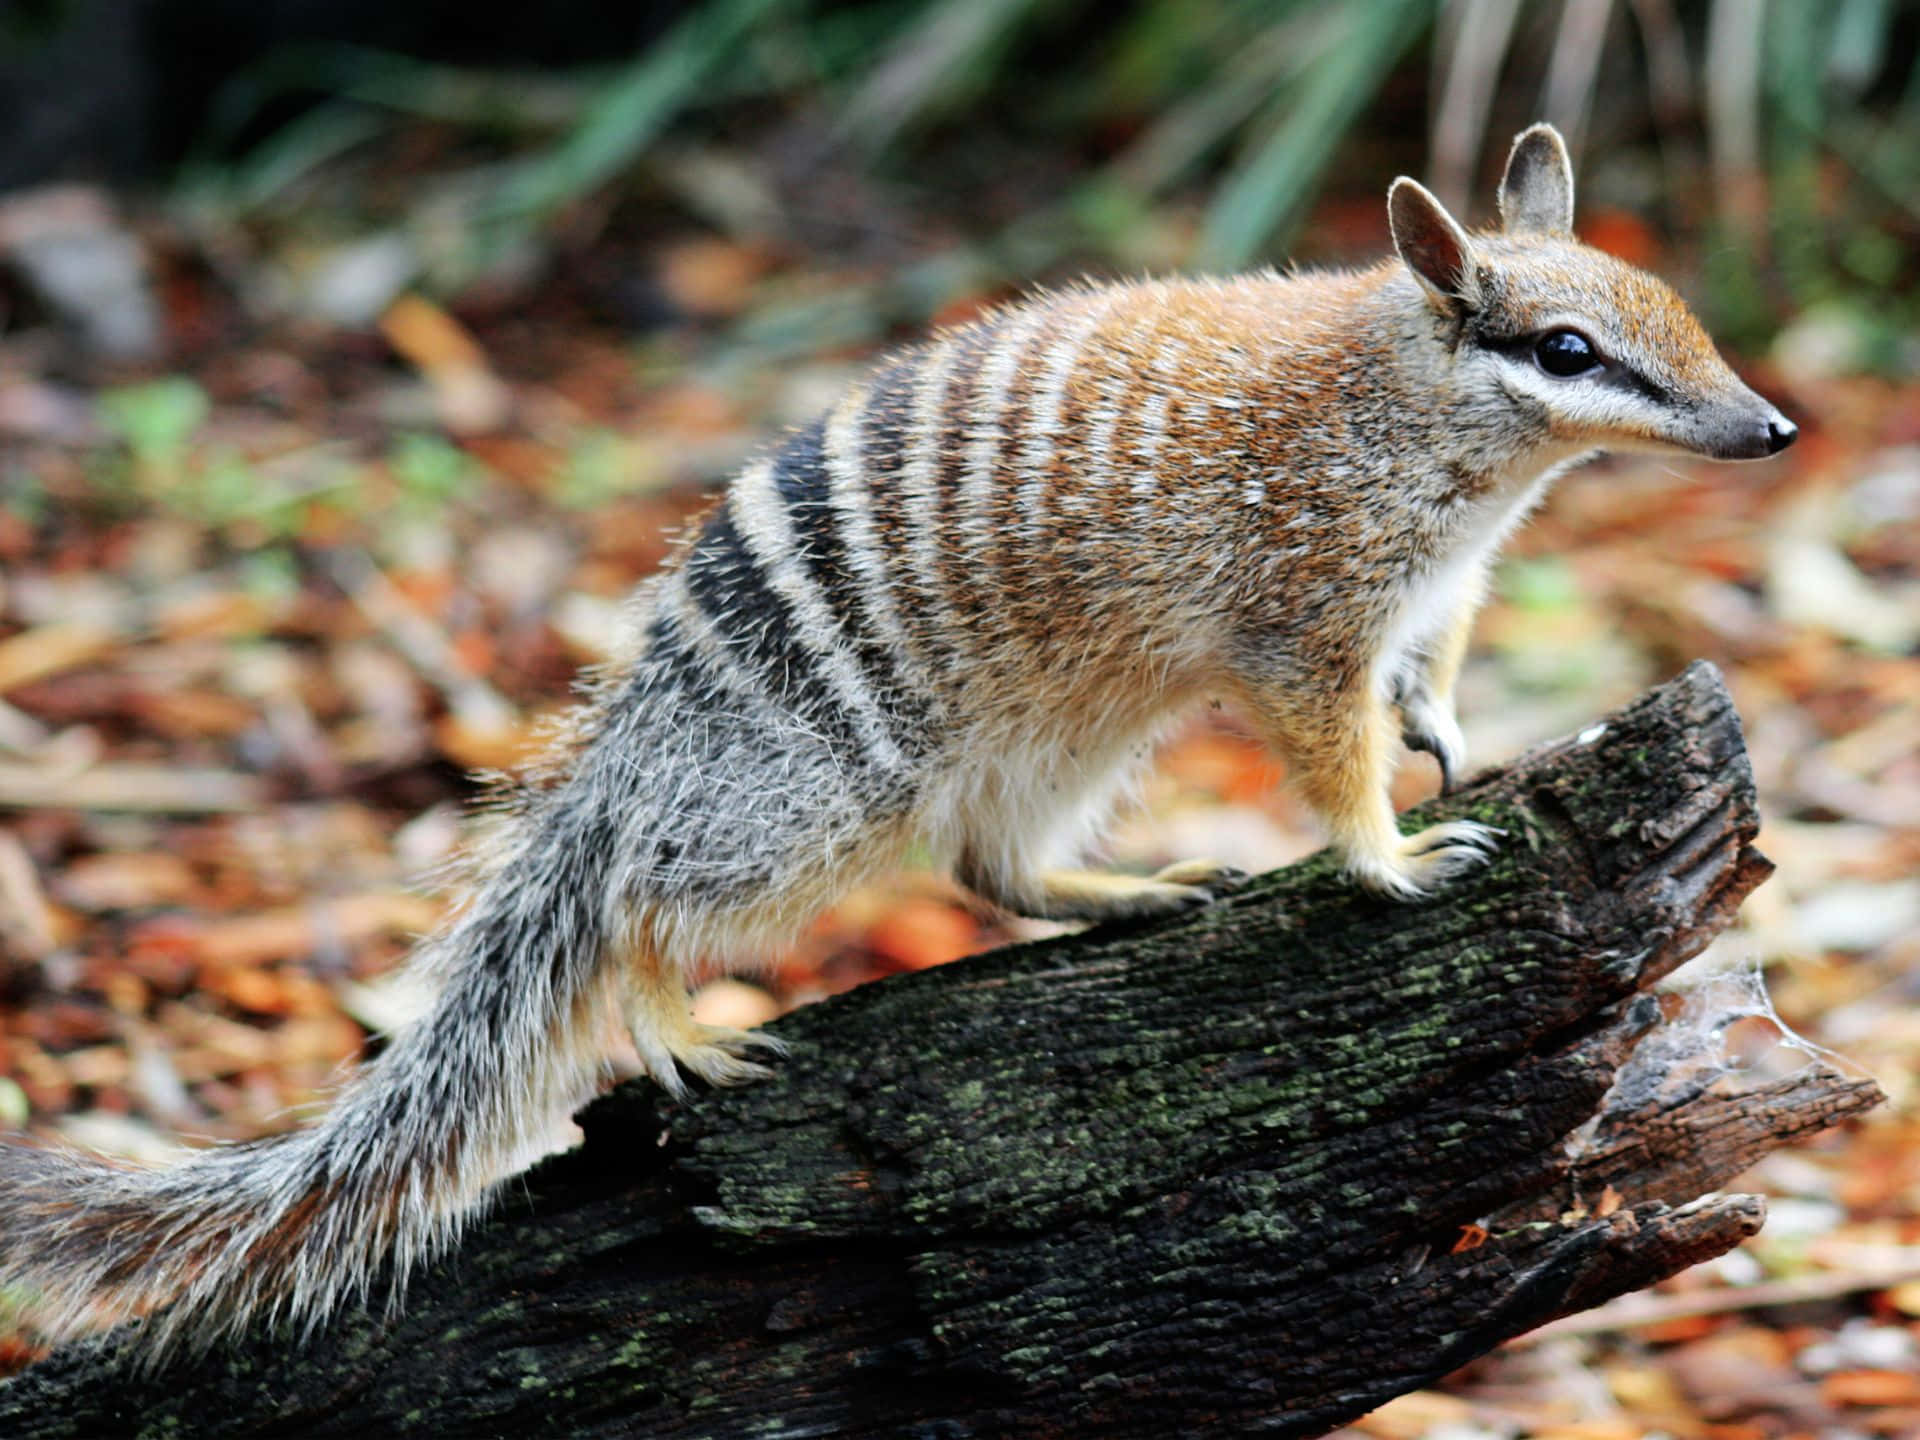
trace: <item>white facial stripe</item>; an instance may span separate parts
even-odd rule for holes
[[[1616,435],[1623,443],[1653,444],[1653,437],[1671,431],[1677,418],[1672,408],[1627,385],[1608,383],[1598,375],[1559,379],[1542,372],[1530,356],[1514,356],[1493,352],[1485,352],[1498,371],[1500,385],[1512,397],[1538,406],[1544,412],[1555,434],[1603,447]]]

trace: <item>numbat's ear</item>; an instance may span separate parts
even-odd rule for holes
[[[1469,236],[1431,192],[1417,182],[1403,175],[1389,189],[1389,220],[1395,248],[1437,308],[1452,311],[1462,306],[1471,309],[1480,301],[1473,248]]]
[[[1505,232],[1517,234],[1571,235],[1573,219],[1573,179],[1570,159],[1563,138],[1553,126],[1541,122],[1520,133],[1514,141],[1496,199]]]

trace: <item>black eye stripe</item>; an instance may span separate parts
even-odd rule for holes
[[[1593,344],[1598,365],[1570,378],[1597,379],[1598,383],[1630,390],[1660,404],[1675,405],[1682,402],[1667,388]],[[1547,335],[1556,331],[1534,331],[1507,335],[1478,332],[1473,337],[1473,342],[1483,349],[1498,353],[1516,361],[1536,367],[1535,347]],[[1595,369],[1604,368],[1604,374],[1596,376]]]
[[[1521,360],[1535,361],[1541,346],[1557,337],[1568,337],[1585,346],[1589,361],[1586,371],[1601,366],[1613,366],[1617,364],[1600,346],[1583,333],[1569,327],[1562,326],[1546,331],[1534,331],[1511,335],[1480,334],[1474,338],[1481,347]]]

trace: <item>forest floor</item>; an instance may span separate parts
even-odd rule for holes
[[[253,282],[349,284],[356,254],[146,215],[129,229],[150,268],[163,361],[110,363],[82,357],[15,289],[0,313],[0,1123],[149,1161],[173,1152],[178,1134],[239,1140],[298,1124],[366,1043],[421,1003],[387,977],[444,908],[432,879],[454,856],[479,769],[512,768],[581,668],[609,653],[620,601],[750,449],[817,412],[899,326],[895,263],[672,230],[588,239],[508,286],[475,286],[448,308],[408,294],[359,327],[260,301]],[[1920,385],[1824,370],[1780,349],[1741,368],[1804,426],[1799,446],[1761,466],[1607,460],[1574,474],[1511,547],[1460,689],[1462,717],[1477,764],[1572,729],[1699,656],[1723,667],[1744,717],[1766,820],[1759,846],[1780,866],[1731,931],[1689,970],[1761,967],[1783,1025],[1877,1077],[1890,1101],[1860,1125],[1764,1162],[1739,1185],[1771,1197],[1765,1232],[1724,1260],[1515,1344],[1353,1426],[1368,1437],[1766,1437],[1920,1434],[1920,533]],[[1208,715],[1180,733],[1109,836],[1107,862],[1135,870],[1202,853],[1255,870],[1292,861],[1320,844],[1282,773],[1228,718]],[[698,997],[704,1019],[748,1024],[886,974],[935,965],[1031,931],[981,914],[944,878],[911,874],[850,897],[750,982],[719,980]],[[1731,1041],[1741,1061],[1764,1069],[1798,1058],[1760,1023]],[[919,310],[950,322],[1002,296],[959,283]],[[1410,756],[1395,785],[1403,805],[1432,792],[1431,762]],[[34,1353],[17,1339],[0,1346],[0,1369]]]

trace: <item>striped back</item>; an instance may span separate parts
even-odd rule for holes
[[[1189,449],[1208,443],[1206,433],[1175,425],[1173,396],[1189,378],[1177,363],[1143,364],[1141,356],[1180,356],[1181,311],[1161,285],[1119,285],[1039,298],[895,357],[850,390],[831,412],[746,467],[662,584],[649,653],[682,665],[821,742],[869,794],[890,786],[909,797],[927,759],[989,708],[1049,703],[1086,684],[1152,678],[1177,583],[1194,572],[1193,559],[1141,541],[1149,534],[1217,548],[1223,539],[1204,515],[1184,514],[1167,484],[1168,436],[1183,430]],[[685,691],[693,681],[664,664],[652,672]],[[1137,675],[1117,675],[1117,656]]]

